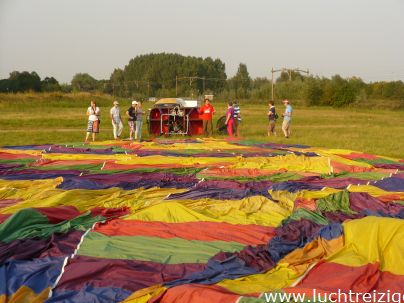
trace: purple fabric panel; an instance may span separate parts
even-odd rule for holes
[[[191,175],[180,175],[158,172],[148,173],[150,172],[140,172],[138,173],[120,173],[111,175],[107,174],[101,174],[83,175],[79,177],[69,178],[65,178],[58,188],[69,189],[102,189],[114,187],[119,187],[128,190],[142,187],[146,188],[155,187],[184,188],[188,188],[193,186],[200,181]]]
[[[0,171],[0,179],[17,180],[26,180],[45,179],[49,179],[59,177],[71,177],[80,175],[82,171],[74,170],[43,170],[27,169],[22,170],[10,171]]]
[[[65,234],[53,234],[49,239],[35,238],[18,240],[8,243],[0,243],[0,264],[1,264],[10,259],[19,260],[28,260],[45,257],[56,257],[69,255],[73,253],[80,240],[83,233],[82,231],[73,230]]]
[[[400,163],[394,164],[379,163],[377,164],[373,164],[374,167],[378,168],[391,169],[395,169],[404,170],[404,164],[398,164]]]
[[[78,290],[88,284],[94,287],[115,287],[129,290],[133,292],[153,285],[168,282],[174,280],[183,278],[190,274],[204,270],[206,265],[202,264],[162,264],[154,262],[127,260],[121,260],[98,258],[83,256],[77,256],[70,260],[58,285],[57,290],[69,289],[70,290]]]
[[[347,214],[343,212],[322,212],[322,214],[328,221],[336,223],[342,223],[347,220],[356,219],[357,219],[367,216],[363,213],[353,214]]]
[[[196,199],[209,198],[222,200],[227,199],[231,200],[235,199],[239,200],[250,196],[261,195],[266,197],[271,198],[268,192],[269,188],[272,186],[273,182],[269,181],[255,182],[246,182],[244,183],[235,181],[227,180],[210,180],[199,183],[189,191],[183,193],[175,194],[170,195],[167,199]]]
[[[354,211],[359,212],[367,211],[378,212],[380,211],[384,213],[393,215],[397,214],[404,209],[404,205],[402,205],[395,203],[384,203],[373,197],[367,193],[363,192],[356,192],[352,193],[349,193],[350,204],[350,208]]]
[[[399,192],[404,192],[404,180],[403,178],[391,177],[390,178],[386,178],[382,180],[377,181],[371,184],[382,189],[386,191]]]
[[[308,183],[311,185],[318,185],[324,187],[330,187],[339,189],[346,188],[348,185],[353,184],[355,185],[360,184],[367,184],[368,180],[363,180],[356,178],[336,178],[322,179],[318,177],[308,177],[301,179],[294,182]]]
[[[45,149],[46,153],[57,153],[78,154],[114,154],[117,152],[113,152],[113,148],[97,149],[85,148],[69,147],[65,147],[56,145],[54,146],[50,146],[52,147]]]

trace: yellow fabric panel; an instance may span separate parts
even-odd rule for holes
[[[279,262],[276,267],[265,273],[252,275],[232,280],[226,279],[216,284],[238,294],[242,295],[244,294],[269,291],[275,290],[290,286],[301,276],[308,270],[310,266],[343,248],[343,238],[342,236],[330,241],[320,238],[318,238],[307,244],[302,248],[294,250],[281,260]]]
[[[390,272],[399,275],[404,275],[404,261],[403,257],[404,251],[404,221],[399,219],[391,218],[374,217],[370,216],[361,219],[353,220],[343,223],[345,239],[345,244],[344,248],[334,255],[327,259],[327,261],[341,264],[349,266],[362,266],[371,263],[380,262],[380,270]]]
[[[294,205],[294,201],[298,198],[311,199],[319,199],[327,196],[331,194],[336,193],[341,191],[341,189],[337,189],[325,187],[323,190],[315,191],[304,190],[293,193],[286,191],[274,191],[270,190],[268,191],[271,196],[276,200],[280,201],[281,205],[284,207],[292,210]]]
[[[217,222],[225,222],[233,224],[256,224],[266,226],[278,226],[282,220],[290,215],[290,211],[282,207],[278,204],[262,196],[254,196],[239,200],[216,200],[210,199],[188,200],[171,200],[149,207],[124,218],[127,219],[135,219],[147,221],[159,221],[172,223],[204,221]]]
[[[319,157],[315,157],[297,156],[294,154],[289,154],[291,155],[272,157],[258,157],[240,158],[231,168],[247,168],[268,169],[272,170],[287,169],[288,171],[303,172],[314,172],[323,174],[330,173],[331,171],[328,158]]]
[[[136,291],[123,301],[120,302],[125,303],[145,303],[149,302],[150,299],[159,295],[164,292],[167,288],[161,285],[155,285],[150,287],[149,287]]]
[[[48,298],[49,293],[50,291],[50,287],[47,288],[43,290],[40,294],[36,294],[32,289],[26,286],[21,286],[19,289],[8,298],[4,295],[0,296],[0,303],[40,303],[45,302]]]
[[[138,210],[160,202],[167,196],[174,193],[180,193],[186,191],[183,189],[159,188],[124,190],[117,188],[112,188],[100,190],[94,190],[78,189],[65,191],[60,189],[44,189],[39,191],[37,187],[33,187],[17,191],[7,197],[10,198],[24,198],[23,202],[1,209],[0,213],[13,213],[24,208],[31,207],[49,207],[63,205],[74,205],[78,210],[83,212],[95,207],[106,207],[111,208],[126,207],[130,207],[132,211]]]
[[[370,185],[353,185],[348,188],[348,191],[353,192],[366,192],[371,195],[375,197],[389,195],[397,195],[403,199],[404,199],[404,192],[392,192],[386,191],[380,188]]]
[[[43,154],[43,158],[51,160],[92,160],[113,161],[118,164],[137,165],[148,165],[167,164],[190,165],[206,165],[210,164],[235,163],[239,161],[239,159],[235,157],[233,158],[221,158],[199,157],[195,158],[191,157],[159,156],[161,155],[153,156],[138,157],[135,155],[126,155],[122,154],[108,155],[80,154],[58,154]]]
[[[22,150],[12,149],[0,148],[0,153],[17,154],[25,154],[35,156],[40,156],[42,154],[42,150]]]
[[[62,190],[56,189],[56,186],[60,184],[63,180],[61,177],[53,179],[37,180],[4,180],[0,179],[0,199],[39,199],[50,196],[60,192]]]
[[[218,140],[208,140],[198,139],[199,143],[182,143],[164,144],[160,144],[157,142],[148,142],[142,143],[142,148],[145,149],[173,150],[200,150],[202,149],[207,151],[212,150],[242,150],[250,147],[245,146],[229,144],[228,142],[222,140],[216,141]]]

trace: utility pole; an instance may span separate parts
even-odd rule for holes
[[[178,77],[176,74],[175,82],[176,94],[176,98],[178,95]]]
[[[271,82],[272,87],[271,90],[272,96],[271,100],[274,101],[274,70],[272,67],[271,71],[272,75]]]
[[[272,79],[271,77],[272,85],[272,100],[274,100],[274,73],[279,72],[286,72],[288,73],[289,81],[293,80],[292,79],[292,72],[296,72],[308,74],[306,75],[309,76],[309,69],[305,70],[304,70],[297,68],[293,69],[287,68],[283,68],[275,70],[274,68],[271,69]]]
[[[206,93],[205,92],[205,77],[202,78],[203,82],[203,90],[202,94]]]
[[[148,97],[150,97],[150,82],[148,79],[147,83],[148,93]]]

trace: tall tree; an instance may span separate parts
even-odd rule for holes
[[[95,91],[98,87],[98,81],[90,75],[87,73],[77,73],[73,78],[71,82],[71,83],[73,90],[80,91],[88,91],[86,92]]]

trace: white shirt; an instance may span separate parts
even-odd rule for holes
[[[88,119],[90,120],[88,121],[95,121],[99,120],[98,115],[100,114],[100,110],[99,107],[96,107],[95,112],[94,111],[91,106],[87,108],[89,109],[87,110],[90,114]]]

